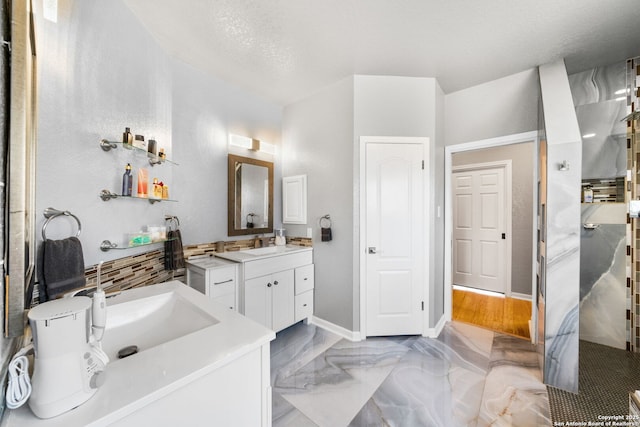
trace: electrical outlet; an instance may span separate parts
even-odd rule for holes
[[[306,237],[308,238],[312,238],[312,228],[310,227],[307,228],[307,233]]]

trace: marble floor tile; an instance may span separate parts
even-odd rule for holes
[[[321,355],[289,376],[278,376],[272,390],[280,394],[309,418],[320,426],[343,426],[348,424],[380,385],[409,348],[386,339],[370,339],[360,342],[350,342],[342,339]]]
[[[527,341],[514,337],[500,334],[496,334],[491,355],[490,369],[486,377],[482,400],[478,417],[478,427],[491,426],[540,426],[551,425],[547,390],[542,382],[537,353],[535,347]]]
[[[285,329],[277,334],[277,338],[272,342],[271,349],[271,374],[272,386],[276,381],[276,376],[289,376],[298,369],[306,364],[341,340],[339,336],[314,325],[307,325],[301,324],[294,327]]]
[[[277,335],[272,352],[273,426],[428,426],[548,425],[550,417],[546,389],[540,379],[537,354],[528,341],[496,333],[472,326],[453,322],[446,325],[438,338],[410,337],[371,338],[360,342],[341,341],[309,325],[299,324]],[[296,361],[297,354],[305,363]],[[318,356],[308,359],[320,349]]]

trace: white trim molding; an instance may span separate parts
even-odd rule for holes
[[[362,341],[362,337],[359,331],[351,331],[347,329],[315,316],[310,317],[310,323],[353,342]]]
[[[443,314],[440,318],[439,320],[433,328],[427,328],[423,334],[424,337],[431,338],[436,338],[439,336],[443,329],[446,323],[445,315]]]
[[[535,147],[532,154],[536,166],[534,169],[534,180],[536,183],[538,179],[537,160],[537,153],[538,131],[531,131],[522,133],[493,138],[448,146],[445,147],[445,219],[444,272],[444,316],[445,321],[451,321],[452,317],[452,276],[451,272],[452,264],[452,215],[451,208],[452,204],[451,191],[452,193],[451,177],[453,169],[452,164],[452,156],[454,153],[502,146],[528,142],[533,142]],[[536,268],[533,263],[532,286],[532,295],[536,295],[537,289],[535,277]],[[537,319],[536,307],[532,306],[532,318]],[[536,222],[534,219],[534,229],[531,231],[535,241],[537,239],[535,227]],[[534,206],[537,206],[537,195],[534,190]]]

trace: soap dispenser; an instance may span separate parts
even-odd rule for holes
[[[123,174],[122,183],[122,196],[131,196],[132,194],[132,179],[131,166],[128,162],[125,169],[125,173]]]

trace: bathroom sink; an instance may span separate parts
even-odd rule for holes
[[[217,324],[218,320],[183,296],[178,291],[153,285],[124,291],[117,295],[107,299],[107,317],[105,333],[102,342],[102,346],[112,362],[119,359],[118,354],[123,349],[130,349],[122,353],[135,354],[134,346],[138,353],[213,325]]]
[[[285,247],[274,246],[271,246],[267,247],[251,249],[243,250],[239,251],[242,253],[258,256],[261,255],[271,254],[279,252],[284,252],[284,248]],[[283,248],[283,249],[279,249],[279,248]]]

